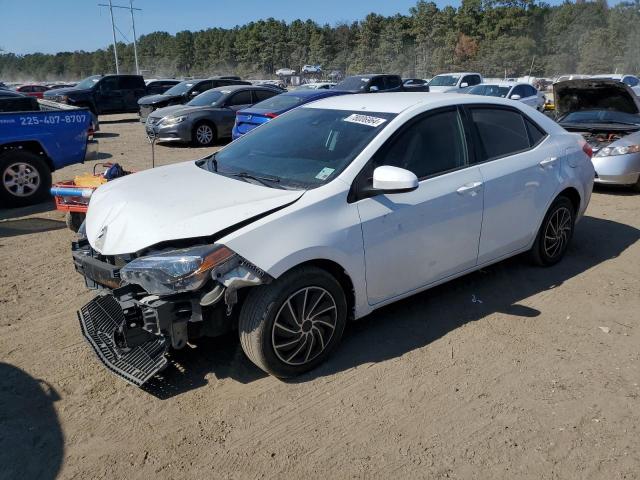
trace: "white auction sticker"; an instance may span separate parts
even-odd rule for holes
[[[315,178],[320,180],[324,180],[328,178],[335,170],[336,169],[325,167],[317,174]]]
[[[366,115],[358,114],[353,114],[343,120],[345,121],[365,125],[373,127],[377,127],[386,122],[387,120],[383,118],[375,117]]]

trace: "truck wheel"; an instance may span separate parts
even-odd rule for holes
[[[67,212],[65,216],[65,222],[67,227],[73,232],[77,233],[85,218],[85,214],[80,212]]]
[[[347,316],[347,305],[344,292],[335,278],[324,270],[314,267],[302,267],[291,271],[270,284],[251,288],[249,293],[242,306],[239,319],[239,329],[241,345],[248,358],[261,369],[277,377],[284,378],[297,376],[314,368],[326,359],[339,342],[343,333]]]
[[[551,266],[559,262],[563,257],[570,241],[572,237],[575,223],[575,214],[573,205],[569,199],[564,196],[560,196],[553,202],[546,215],[543,221],[533,246],[530,252],[530,255],[534,263],[540,266]]]
[[[215,126],[206,122],[202,122],[195,125],[192,132],[192,140],[196,146],[209,146],[213,144],[217,139],[217,134]]]
[[[42,158],[33,153],[19,150],[10,150],[0,156],[0,206],[19,207],[39,203],[48,198],[51,185],[51,171]]]

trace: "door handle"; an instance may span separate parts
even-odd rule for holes
[[[483,182],[473,182],[464,185],[460,187],[456,190],[457,193],[461,195],[466,194],[474,194],[483,184]]]
[[[539,162],[539,165],[543,168],[552,165],[556,162],[558,158],[556,157],[550,157],[546,159]]]

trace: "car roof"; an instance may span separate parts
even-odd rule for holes
[[[450,93],[418,92],[388,92],[390,93],[362,94],[353,94],[329,97],[303,106],[300,108],[312,108],[398,114],[409,109],[420,106],[427,110],[431,105],[435,107],[472,103],[492,104],[513,106],[513,101],[497,97],[489,97],[466,94]]]
[[[502,87],[512,87],[520,85],[530,85],[529,83],[523,82],[501,81],[503,82],[484,82],[480,84],[479,84],[475,86],[486,86],[486,85]]]
[[[247,84],[242,84],[240,85],[230,85],[217,87],[209,90],[219,91],[229,93],[234,92],[238,90],[242,90],[246,89],[267,91],[272,92],[276,90],[272,87],[266,87],[257,85]]]
[[[474,75],[480,75],[479,73],[475,72],[446,72],[435,75],[436,76],[449,75],[453,76]]]

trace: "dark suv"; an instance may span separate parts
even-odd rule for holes
[[[400,76],[387,74],[366,74],[351,76],[346,78],[332,88],[332,89],[354,93],[363,93],[386,92],[403,91],[403,82]]]
[[[251,82],[242,81],[238,79],[225,77],[219,77],[215,78],[186,80],[179,83],[172,87],[162,94],[145,96],[138,101],[141,122],[145,122],[150,113],[157,109],[173,105],[185,104],[201,93],[214,88],[232,85],[251,85]]]
[[[83,80],[74,87],[51,90],[44,93],[45,99],[76,106],[89,108],[96,115],[103,114],[136,112],[138,108],[138,100],[148,93],[142,76],[138,75],[94,75]]]

